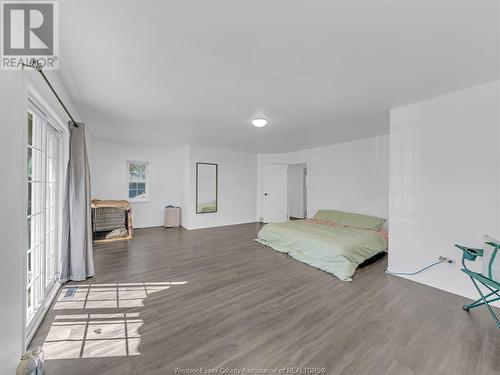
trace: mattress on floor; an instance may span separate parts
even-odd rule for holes
[[[288,254],[297,260],[334,275],[344,281],[351,281],[351,278],[359,264],[379,253],[387,250],[388,241],[384,235],[379,231],[371,229],[364,229],[335,225],[324,224],[306,220],[266,224],[259,233],[257,241],[277,251]]]

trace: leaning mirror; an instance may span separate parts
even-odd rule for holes
[[[218,194],[217,190],[218,168],[217,164],[197,162],[196,165],[196,214],[213,213],[217,212],[217,202]]]

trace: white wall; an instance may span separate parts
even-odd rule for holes
[[[195,198],[192,197],[190,185],[191,181],[190,156],[190,146],[186,145],[181,148],[181,205],[180,203],[181,211],[181,225],[188,230],[190,214],[189,213],[196,209],[195,206]]]
[[[472,246],[481,246],[482,235],[487,233],[498,237],[500,233],[500,153],[499,140],[500,114],[499,80],[497,81],[392,110],[390,122],[390,209],[389,220],[390,232],[389,269],[396,272],[411,272],[435,261],[441,255],[458,260],[454,265],[440,265],[410,279],[465,296],[477,298],[469,279],[460,270],[461,253],[452,244],[457,243]]]
[[[257,158],[254,154],[202,147],[193,145],[188,147],[189,152],[184,151],[189,157],[188,175],[183,177],[184,183],[188,185],[185,190],[188,195],[183,198],[183,207],[182,224],[185,228],[190,229],[254,222],[256,215],[256,190]],[[218,212],[214,213],[196,214],[195,202],[196,198],[196,162],[218,163]]]
[[[307,163],[307,209],[309,217],[313,216],[318,209],[334,209],[371,215],[387,218],[389,193],[388,183],[389,177],[389,139],[388,135],[384,135],[328,146],[289,153],[275,154],[258,154],[257,210],[257,219],[262,218],[263,190],[263,177],[264,165],[272,163],[281,163],[288,164]]]
[[[25,346],[24,292],[25,243],[26,183],[26,167],[25,163],[27,130],[26,121],[28,86],[36,90],[62,121],[66,122],[68,118],[38,73],[34,72],[6,71],[0,71],[0,176],[8,176],[8,180],[2,180],[2,193],[0,197],[0,235],[1,240],[0,251],[0,370],[0,374],[13,374]],[[47,72],[47,76],[75,117],[79,120],[78,114],[60,83],[56,72]]]
[[[126,160],[149,161],[149,198],[148,202],[132,203],[133,226],[137,228],[164,225],[164,206],[170,204],[181,206],[181,225],[188,229],[192,229],[250,222],[255,221],[256,171],[256,155],[195,146],[188,146],[170,149],[106,142],[94,140],[90,147],[91,161],[92,197],[100,199],[128,199]],[[211,214],[196,214],[195,201],[196,197],[195,176],[195,165],[197,161],[215,163],[219,164],[218,203],[218,212]]]
[[[24,157],[25,145],[22,126],[25,112],[24,99],[23,77],[21,73],[0,71],[0,170],[1,176],[9,176],[9,184],[2,180],[2,194],[0,194],[0,205],[2,209],[0,215],[1,256],[0,269],[0,330],[1,334],[0,345],[0,373],[13,374],[22,351],[24,330],[23,307],[23,252],[24,204],[24,191],[21,187],[25,185],[24,174],[26,169],[24,165]]]
[[[132,218],[133,226],[137,228],[164,225],[164,207],[169,204],[179,205],[181,201],[181,186],[182,150],[178,148],[158,148],[98,141],[94,140],[90,146],[92,198],[103,199],[128,199],[127,161],[149,161],[149,198],[147,202],[132,203]]]
[[[289,165],[288,170],[288,187],[287,191],[288,197],[288,215],[293,217],[300,218],[304,218],[304,170],[307,166],[305,164],[301,164],[297,165]]]

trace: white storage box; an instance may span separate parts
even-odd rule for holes
[[[164,227],[179,227],[180,225],[180,207],[166,207],[165,210],[165,222]]]

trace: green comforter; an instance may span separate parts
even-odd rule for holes
[[[283,223],[274,223],[265,225],[259,233],[257,241],[278,251],[285,253],[302,262],[332,274],[344,281],[350,281],[357,266],[367,259],[387,249],[387,241],[381,234],[374,230],[361,229],[349,227],[313,223],[302,220]]]

